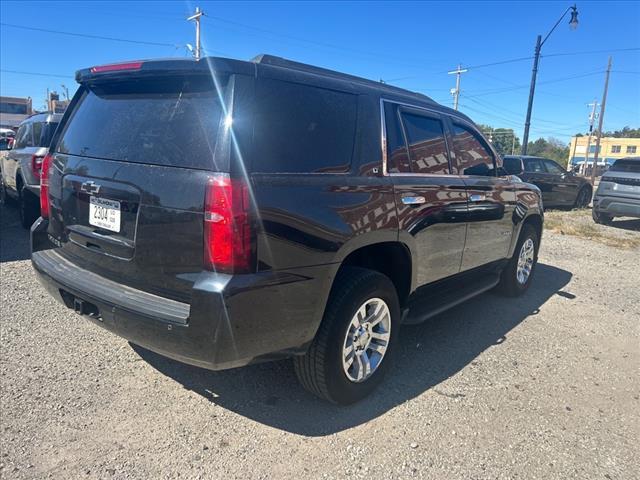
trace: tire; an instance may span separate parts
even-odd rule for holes
[[[613,216],[606,214],[598,212],[597,210],[593,209],[592,212],[592,217],[595,223],[603,225],[611,225],[613,218]]]
[[[580,189],[577,196],[573,207],[578,209],[587,208],[591,200],[591,189],[586,186]]]
[[[334,282],[320,327],[306,355],[294,357],[293,361],[296,374],[304,388],[315,395],[336,404],[345,405],[355,403],[370,394],[381,382],[388,368],[394,351],[400,324],[400,308],[396,290],[389,278],[375,271],[354,267],[342,267]],[[359,330],[355,330],[353,323],[364,306],[366,311],[365,318],[379,308],[385,309],[382,303],[388,307],[377,318],[385,317],[375,326],[365,328],[366,322],[361,323],[364,334],[355,340]],[[380,340],[373,340],[366,332],[372,330],[379,335],[387,335],[386,348],[381,355],[364,347],[362,343],[384,342]],[[359,381],[357,373],[365,363],[364,357],[371,359],[371,373],[366,373]],[[343,366],[343,356],[351,347],[352,351],[347,357],[353,362],[350,367]],[[389,333],[381,333],[386,323]]]
[[[40,213],[39,210],[39,199],[23,186],[19,189],[18,207],[20,216],[20,220],[22,227],[28,230],[38,218]]]
[[[537,263],[539,244],[539,237],[536,231],[531,225],[525,224],[522,228],[514,253],[508,264],[502,271],[500,281],[498,285],[498,290],[505,295],[513,297],[519,296],[525,293],[532,281]],[[519,271],[519,262],[524,250],[532,252],[531,262],[529,265],[529,272],[523,282],[523,277]]]

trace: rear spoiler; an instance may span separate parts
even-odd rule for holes
[[[81,84],[145,76],[163,76],[193,74],[206,74],[211,72],[232,74],[233,73],[255,76],[257,71],[254,63],[217,57],[206,57],[199,60],[189,59],[143,60],[130,61],[91,67],[76,71],[75,80]]]

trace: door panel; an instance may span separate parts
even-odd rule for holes
[[[417,257],[414,263],[417,268],[417,282],[419,286],[459,273],[464,248],[466,232],[467,196],[464,183],[459,177],[451,175],[417,176],[408,176],[394,176],[394,187],[398,212],[399,229],[401,233],[401,240],[411,243],[412,254]],[[407,204],[411,200],[422,203]]]
[[[511,182],[504,178],[496,176],[496,155],[488,143],[472,125],[452,119],[450,126],[453,149],[452,162],[454,168],[459,172],[466,187],[468,199],[467,230],[466,239],[460,271],[468,270],[507,257],[513,231],[512,215],[515,208],[515,190]]]
[[[575,182],[572,176],[567,174],[567,172],[554,161],[547,159],[542,159],[543,163],[547,172],[552,189],[554,199],[558,204],[571,205],[574,203],[577,196],[577,182]]]

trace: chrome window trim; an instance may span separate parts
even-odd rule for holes
[[[380,101],[381,140],[382,158],[382,175],[385,176],[434,178],[443,177],[460,176],[453,173],[441,174],[428,173],[430,174],[407,172],[396,172],[392,173],[388,172],[387,141],[387,134],[385,117],[384,102],[427,112],[442,117],[447,114],[431,108],[383,98],[381,96]],[[442,124],[444,137],[448,155],[449,167],[451,171],[451,155],[452,151],[450,147],[443,118],[440,119]],[[401,123],[403,135],[405,135],[403,122]],[[408,140],[405,136],[405,141],[408,145]]]

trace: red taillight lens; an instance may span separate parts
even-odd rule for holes
[[[249,192],[247,184],[241,180],[230,178],[228,174],[217,174],[208,180],[205,197],[204,226],[204,260],[205,268],[224,273],[244,273],[249,271],[251,267],[251,229],[249,215]]]
[[[117,71],[132,70],[140,70],[142,66],[143,62],[127,62],[129,63],[111,64],[109,65],[95,66],[90,69],[91,73],[100,73]]]
[[[40,156],[32,155],[31,162],[31,167],[34,177],[39,180],[41,176],[41,173],[44,156]]]
[[[48,194],[50,170],[52,166],[53,158],[51,154],[47,154],[42,160],[40,180],[40,212],[42,218],[49,218],[50,203]]]

